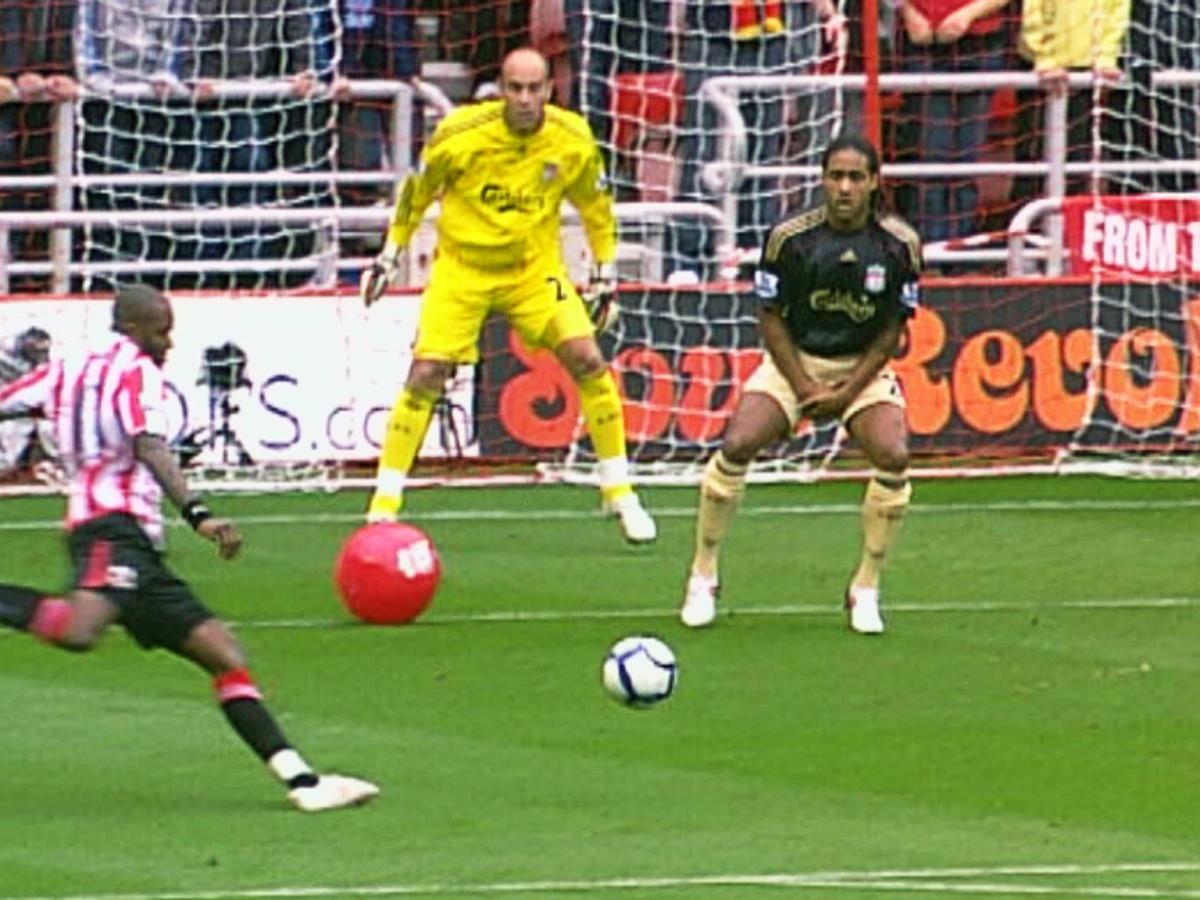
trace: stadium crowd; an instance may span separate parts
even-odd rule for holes
[[[717,111],[700,96],[705,79],[730,75],[813,75],[863,71],[862,0],[732,0],[700,4],[681,0],[548,0],[460,3],[447,0],[337,0],[336,18],[325,0],[281,0],[273,20],[256,17],[250,1],[205,7],[175,24],[100,0],[19,0],[0,9],[0,177],[54,172],[54,105],[74,102],[87,125],[73,166],[82,174],[182,171],[236,174],[394,169],[389,100],[352,96],[349,80],[435,78],[424,65],[449,61],[468,74],[470,86],[455,102],[493,94],[501,58],[516,46],[533,45],[551,61],[558,104],[584,113],[606,152],[618,200],[665,199],[719,203],[722,192],[704,173],[720,152]],[[1067,95],[1069,159],[1091,158],[1096,122],[1105,153],[1116,160],[1196,160],[1196,94],[1191,85],[1149,90],[1153,70],[1200,68],[1195,4],[1132,3],[1126,0],[882,0],[877,5],[879,61],[884,72],[975,74],[1024,70],[1038,73],[1036,89],[945,88],[883,93],[882,161],[931,164],[1043,160],[1045,101]],[[1021,204],[1044,194],[1045,178],[929,174],[891,180],[891,205],[915,223],[926,242],[951,241],[1003,226]],[[836,130],[861,125],[862,94],[817,86],[794,93],[743,91],[738,103],[747,127],[747,164],[762,166],[813,165]],[[147,235],[117,228],[90,241],[87,259],[164,258],[189,261],[309,258],[323,248],[316,230],[201,226]],[[124,193],[90,188],[75,197],[87,209],[358,205],[387,204],[392,184],[383,177],[375,183],[279,185],[267,178],[230,187],[210,181],[173,192],[151,185]],[[790,205],[812,205],[816,183],[756,174],[737,186],[736,236],[739,247],[755,248],[779,213]],[[666,274],[702,279],[714,276],[714,235],[699,219],[672,220],[665,236]],[[261,99],[212,98],[214,79],[251,80],[290,78],[296,102],[272,105]],[[1069,191],[1190,190],[1194,173],[1145,173],[1097,185],[1076,177]],[[168,286],[268,286],[303,283],[312,271],[263,273],[247,278],[176,272]],[[0,185],[6,211],[50,207],[51,189]],[[31,231],[13,235],[14,258],[47,258],[46,233]],[[155,85],[155,97],[113,101],[112,87],[131,77]],[[413,159],[436,113],[418,103],[412,133]],[[1068,71],[1094,72],[1097,89],[1065,88]],[[11,284],[17,289],[44,287],[45,278],[23,278]]]

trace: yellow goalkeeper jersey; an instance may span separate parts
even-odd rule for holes
[[[388,241],[402,247],[408,243],[430,204],[436,199],[442,203],[437,225],[440,252],[451,252],[466,263],[486,268],[524,264],[536,259],[560,258],[560,208],[564,197],[579,211],[596,262],[606,263],[615,259],[616,233],[611,194],[599,149],[584,118],[576,114],[547,104],[543,126],[534,134],[522,137],[511,132],[503,119],[503,101],[497,100],[456,109],[442,120],[422,154],[420,170],[409,175],[401,185],[388,233]]]

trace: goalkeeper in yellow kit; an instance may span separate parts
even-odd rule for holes
[[[625,539],[636,544],[655,540],[656,523],[642,507],[629,478],[621,397],[593,335],[615,318],[615,220],[601,156],[584,118],[548,104],[551,87],[546,59],[530,48],[511,51],[502,64],[501,99],[454,110],[440,123],[422,155],[421,168],[402,183],[382,254],[362,277],[361,294],[367,306],[378,300],[396,273],[405,248],[431,202],[440,198],[437,250],[422,305],[413,362],[389,420],[367,521],[392,521],[400,511],[406,479],[425,436],[434,406],[456,366],[478,361],[478,340],[487,315],[500,311],[528,346],[552,351],[577,385],[586,425],[597,456],[604,510],[618,517]],[[560,250],[560,206],[565,197],[579,212],[597,265],[582,299],[570,281]]]

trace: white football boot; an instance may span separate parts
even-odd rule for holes
[[[846,591],[845,606],[848,613],[849,627],[856,633],[869,635],[882,634],[885,629],[880,610],[878,589],[852,585]]]
[[[684,601],[680,611],[680,619],[685,626],[692,628],[706,627],[714,621],[716,614],[716,603],[719,592],[719,582],[717,578],[692,573],[688,579]]]
[[[617,517],[623,536],[629,544],[644,544],[654,542],[657,536],[657,527],[654,520],[642,505],[636,493],[630,492],[613,501],[606,501],[603,505],[603,509],[606,514]]]
[[[309,787],[296,788],[288,792],[288,797],[295,808],[303,812],[319,812],[363,805],[378,796],[380,792],[377,786],[367,781],[352,777],[333,774],[319,775],[317,784]]]

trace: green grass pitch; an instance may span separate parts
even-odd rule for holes
[[[331,561],[364,507],[362,493],[213,498],[215,508],[238,519],[248,539],[243,559],[228,565],[184,529],[172,530],[172,564],[236,628],[270,704],[291,737],[316,767],[375,779],[384,793],[367,809],[304,817],[224,724],[202,674],[165,654],[140,652],[118,628],[88,657],[56,652],[12,631],[0,634],[0,898],[58,898],[425,897],[638,898],[1052,896],[1200,897],[1200,591],[1196,556],[1200,484],[1061,477],[922,481],[883,585],[888,634],[874,639],[848,633],[838,604],[857,552],[859,483],[751,487],[724,554],[722,613],[713,629],[690,633],[674,618],[692,545],[694,489],[649,489],[644,496],[659,518],[661,537],[652,548],[626,548],[589,489],[558,487],[414,491],[408,512],[439,546],[445,578],[433,605],[415,626],[376,629],[349,621],[330,587]],[[656,633],[674,647],[682,670],[676,696],[652,711],[621,709],[599,687],[600,659],[613,640],[636,632]],[[66,569],[55,527],[59,500],[3,500],[0,528],[0,579],[60,588]]]

